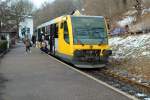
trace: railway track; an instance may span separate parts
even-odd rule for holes
[[[141,100],[150,100],[150,85],[143,84],[134,80],[131,80],[130,78],[122,76],[112,70],[107,67],[106,68],[100,69],[96,69],[90,70],[86,69],[84,70],[80,70],[82,71],[89,74],[90,75],[96,78],[105,82],[110,85],[123,91],[127,93],[136,97]]]

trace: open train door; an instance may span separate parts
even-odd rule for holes
[[[54,54],[55,56],[55,50],[56,52],[58,41],[57,43],[58,37],[58,28],[57,24],[54,24],[50,25],[50,53]]]
[[[54,25],[52,25],[54,24],[50,25],[50,53],[54,54],[55,53],[54,46],[55,42],[54,35]]]

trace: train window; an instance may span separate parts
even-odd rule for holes
[[[46,31],[44,26],[43,28],[42,26],[42,31],[44,35]]]
[[[64,25],[64,39],[69,45],[69,35],[67,22],[65,20]]]
[[[52,27],[51,31],[52,33],[53,35],[54,33],[54,38],[58,38],[58,25],[57,24],[53,24]]]
[[[58,38],[58,25],[56,23],[55,28],[55,38]]]
[[[38,32],[38,41],[42,40],[41,39],[40,35],[41,37],[41,31],[39,27]]]
[[[61,23],[61,29],[63,29],[64,25],[64,23]]]

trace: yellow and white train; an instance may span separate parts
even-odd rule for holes
[[[37,34],[39,39],[41,37],[41,33],[45,33],[49,34],[50,37],[49,42],[50,53],[68,62],[73,64],[77,67],[82,68],[97,68],[104,67],[107,62],[108,59],[112,52],[108,44],[108,37],[107,33],[108,33],[106,21],[104,17],[102,16],[83,16],[65,15],[67,16],[62,16],[42,24],[37,27]]]

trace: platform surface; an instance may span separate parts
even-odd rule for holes
[[[100,84],[92,79],[89,78],[72,69],[67,67],[61,63],[57,61],[45,54],[41,53],[39,49],[33,48],[32,47],[32,52],[28,54],[25,53],[25,49],[22,44],[18,44],[16,48],[13,49],[0,60],[0,100],[131,100],[131,99],[101,84]]]

